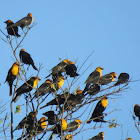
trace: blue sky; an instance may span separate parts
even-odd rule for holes
[[[72,61],[78,60],[76,64],[79,68],[92,51],[94,51],[93,55],[88,60],[79,73],[80,75],[91,63],[92,65],[84,74],[75,85],[73,89],[78,85],[83,89],[84,87],[84,83],[89,74],[98,66],[102,66],[104,68],[103,75],[114,71],[118,76],[121,72],[125,72],[129,73],[132,80],[140,79],[140,75],[139,71],[140,67],[139,63],[140,57],[139,53],[140,39],[140,20],[139,16],[140,10],[139,8],[140,2],[139,0],[130,1],[132,0],[119,0],[115,1],[109,0],[98,0],[100,1],[90,0],[87,1],[83,0],[70,1],[62,0],[45,1],[47,0],[35,1],[31,0],[29,1],[25,0],[22,3],[16,0],[14,1],[3,1],[1,4],[1,9],[0,28],[5,33],[7,33],[5,28],[6,26],[3,22],[10,19],[15,22],[30,13],[32,13],[34,20],[37,24],[29,33],[22,44],[22,46],[26,51],[30,53],[37,67],[42,63],[43,68],[38,76],[42,79],[39,84],[39,85],[44,82],[44,78],[48,73],[49,70],[59,62],[59,58],[63,59],[67,58]],[[122,109],[111,114],[106,117],[107,120],[116,118],[118,123],[122,125],[122,127],[119,126],[116,128],[109,129],[107,124],[103,124],[101,129],[92,130],[88,130],[74,137],[74,140],[79,139],[85,140],[97,134],[103,130],[105,134],[105,140],[116,140],[120,139],[124,140],[126,137],[130,137],[134,140],[139,140],[139,134],[134,125],[134,121],[132,119],[130,111],[133,112],[133,106],[136,104],[140,104],[139,97],[139,89],[140,81],[133,82],[129,85],[131,89],[126,92],[122,93],[122,96],[118,97],[113,104],[113,99],[109,99],[109,105],[105,112],[109,112],[117,108]],[[12,97],[9,97],[9,89],[8,85],[4,83],[9,69],[14,62],[11,47],[1,40],[0,43],[1,50],[0,61],[1,68],[0,73],[0,83],[1,99],[5,102],[10,101]],[[14,115],[17,121],[14,125],[15,127],[25,114],[25,109],[23,105],[21,114],[16,114]],[[31,67],[28,76],[29,76],[38,74]],[[23,96],[21,98],[14,106],[15,107],[19,104],[25,103]],[[92,122],[90,125],[85,124],[85,128],[93,127],[95,123]],[[96,102],[88,108],[89,111],[94,104],[95,108]],[[40,114],[48,110],[40,110]],[[67,87],[67,83],[66,81],[63,88]],[[83,121],[86,119],[84,117],[79,118]],[[18,56],[20,48],[16,51]],[[9,104],[7,104],[7,112],[9,109]],[[0,33],[0,37],[5,37]],[[22,81],[18,84],[21,85]],[[6,132],[9,136],[10,133]],[[21,28],[19,32],[21,34]],[[18,135],[17,131],[16,135]]]

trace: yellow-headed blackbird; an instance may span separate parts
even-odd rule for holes
[[[28,129],[32,126],[35,121],[36,118],[35,113],[36,112],[31,112],[27,115],[29,116],[24,117],[22,120],[14,130],[18,130],[23,128],[25,126],[26,129]]]
[[[62,131],[62,134],[64,130],[65,131],[67,127],[67,121],[65,119],[61,119],[61,121],[60,119],[58,124],[56,124],[56,127],[51,131],[53,131],[49,139],[50,140],[51,140],[54,134],[59,134],[60,135]]]
[[[51,93],[52,91],[51,92],[52,86],[52,80],[51,79],[47,79],[36,91],[34,94],[34,97],[37,97],[45,95],[47,93]]]
[[[32,66],[35,70],[39,70],[35,67],[34,62],[29,53],[25,52],[25,49],[21,49],[19,55],[21,62],[23,62],[25,64],[32,65]]]
[[[48,125],[52,125],[56,124],[59,120],[58,116],[53,112],[55,111],[49,111],[42,114],[49,118],[46,120],[48,121]]]
[[[45,129],[47,125],[47,119],[44,117],[42,117],[38,122],[38,130],[36,131],[41,131]]]
[[[13,100],[12,101],[16,102],[20,96],[24,93],[30,92],[30,91],[36,87],[40,79],[39,77],[31,77],[31,78],[16,90],[16,94],[17,93]]]
[[[47,106],[52,105],[60,105],[64,103],[66,99],[67,101],[70,95],[68,92],[63,93],[65,94],[57,95],[57,97],[49,102],[45,105],[40,108],[41,109]],[[56,98],[57,98],[57,99],[56,100]]]
[[[81,104],[84,98],[84,94],[82,90],[76,90],[77,95],[76,93],[76,95],[70,94],[69,98],[68,98],[66,102],[65,100],[64,106],[61,108],[65,108],[63,109],[68,111],[73,109],[79,104]]]
[[[121,84],[127,83],[129,79],[129,74],[127,73],[121,73],[118,78],[118,81],[113,85],[116,86],[117,86]]]
[[[86,122],[89,123],[92,121],[91,119],[93,119],[94,122],[106,122],[102,119],[105,118],[103,116],[103,112],[106,108],[108,104],[108,102],[107,97],[103,97],[97,104],[95,108],[89,121]]]
[[[27,134],[26,132],[24,136],[23,134],[23,138],[26,137],[24,140],[31,140],[33,137],[38,135],[41,134],[46,127],[47,125],[47,121],[46,123],[47,119],[44,117],[43,117],[36,123],[38,124],[35,123],[30,125],[30,130],[27,130]],[[20,140],[21,140],[21,138],[17,139]]]
[[[59,105],[63,104],[65,105],[61,108],[64,108],[64,110],[71,110],[77,106],[79,104],[81,104],[84,98],[84,93],[83,95],[82,90],[76,90],[77,95],[76,93],[76,95],[72,94],[70,94],[67,92],[63,93],[65,94],[57,95],[57,99],[54,99],[49,102],[45,105],[40,108],[41,109],[47,106],[52,105]]]
[[[33,21],[33,17],[31,13],[27,13],[29,14],[25,17],[21,19],[11,26],[13,27],[14,26],[18,26],[22,28],[23,31],[23,28],[29,26]]]
[[[93,137],[87,140],[104,140],[104,132],[100,132],[98,135]]]
[[[55,77],[57,77],[57,73],[59,77],[61,73],[64,72],[65,72],[65,67],[69,64],[69,60],[67,59],[65,59],[62,61],[50,70],[53,72],[46,77],[47,78],[51,75],[55,75]]]
[[[136,104],[134,107],[134,112],[136,117],[137,116],[139,119],[140,122],[140,105]]]
[[[11,97],[12,93],[12,86],[13,82],[16,78],[16,77],[19,72],[19,65],[20,67],[19,63],[15,62],[9,70],[8,73],[7,77],[5,82],[9,82],[8,83],[10,87],[10,94],[9,94]]]
[[[112,72],[103,76],[99,79],[99,83],[102,85],[106,85],[114,81],[117,76],[118,75],[114,72]]]
[[[11,35],[19,37],[21,36],[18,34],[18,27],[17,26],[11,27],[11,25],[15,24],[10,20],[8,20],[3,23],[5,23],[8,25],[6,26],[10,28],[7,28],[7,31],[9,35]]]
[[[72,140],[73,139],[73,135],[69,134],[67,134],[65,138],[65,140]]]
[[[103,68],[101,67],[97,67],[89,76],[85,82],[86,84],[85,90],[84,88],[83,93],[85,93],[88,89],[88,88],[91,83],[96,84],[98,84],[99,80],[100,76],[101,78]]]
[[[77,67],[75,65],[72,61],[68,61],[68,64],[65,68],[67,76],[68,75],[70,75],[70,77],[75,77],[79,75],[76,71],[77,71]]]
[[[67,59],[65,59],[62,61],[57,65],[51,69],[52,73],[55,74],[59,72],[65,72],[65,67],[69,64],[69,60]]]
[[[87,91],[88,92],[84,95],[90,94],[88,95],[93,95],[91,96],[95,95],[100,92],[100,86],[98,84],[94,84],[92,85],[91,85]]]
[[[71,122],[67,125],[67,129],[64,131],[71,132],[72,132],[78,129],[79,128],[81,123],[82,123],[80,119],[77,119]]]
[[[125,140],[134,140],[132,138],[128,138]]]
[[[52,87],[52,91],[57,91],[63,86],[64,82],[64,77],[62,76],[60,76],[53,82]]]

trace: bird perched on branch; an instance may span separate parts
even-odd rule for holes
[[[95,95],[100,92],[100,86],[98,84],[94,84],[92,85],[91,85],[87,91],[88,92],[84,95],[90,94],[88,95],[93,95],[91,96]]]
[[[35,120],[32,124],[30,124],[29,128],[28,128],[26,133],[24,134],[22,138],[24,138],[24,140],[30,140],[34,137],[42,133],[45,128],[46,128],[47,124],[46,120],[48,120],[44,117],[42,117],[38,122],[36,118],[36,122]],[[21,140],[21,136],[20,138],[17,139],[20,140]]]
[[[66,130],[67,126],[67,121],[64,119],[60,119],[58,124],[56,124],[55,128],[51,131],[53,131],[49,139],[50,140],[54,137],[54,134],[58,134],[61,135],[61,133],[62,133]]]
[[[112,72],[103,76],[99,79],[99,83],[102,85],[106,85],[114,81],[117,76],[118,75],[114,72]]]
[[[32,66],[35,70],[39,70],[35,67],[34,62],[29,53],[25,52],[25,49],[21,49],[19,54],[20,60],[21,62],[28,65],[32,65]]]
[[[103,112],[106,108],[108,104],[108,102],[107,97],[103,97],[97,104],[95,108],[89,121],[87,121],[87,123],[91,123],[92,119],[94,122],[107,122],[103,120],[104,116],[103,118]]]
[[[104,140],[104,132],[100,132],[98,135],[93,137],[87,140]]]
[[[77,94],[76,95],[72,94],[70,94],[69,98],[66,100],[62,108],[63,109],[66,111],[67,110],[68,111],[74,109],[77,105],[82,103],[84,98],[84,94],[82,90],[79,89],[77,90],[76,91]]]
[[[68,64],[69,60],[67,59],[65,59],[62,61],[50,70],[52,71],[51,74],[50,74],[45,78],[47,78],[52,75],[55,75],[56,78],[58,76],[56,75],[61,76],[62,76],[61,73],[64,72],[65,72],[65,68]]]
[[[42,117],[38,122],[38,126],[37,130],[40,134],[41,132],[41,131],[45,129],[47,126],[47,119],[44,117]]]
[[[13,100],[12,101],[16,102],[20,96],[24,93],[30,92],[30,91],[36,87],[40,79],[39,77],[31,77],[31,78],[16,90],[16,94],[17,93]]]
[[[58,116],[53,112],[55,111],[48,111],[42,114],[49,118],[46,120],[48,121],[48,125],[52,125],[56,124],[59,120]]]
[[[12,36],[20,37],[20,35],[18,33],[18,27],[16,26],[12,26],[14,27],[10,26],[14,24],[11,20],[6,20],[8,21],[3,22],[7,24],[7,31],[9,35],[14,35]],[[9,28],[8,29],[8,27],[9,27]]]
[[[16,62],[15,62],[9,70],[7,75],[6,80],[5,82],[9,82],[8,83],[10,87],[10,91],[9,96],[13,95],[12,94],[12,87],[13,83],[16,78],[16,76],[17,76],[19,72],[19,68],[20,64]]]
[[[52,71],[51,74],[48,75],[46,78],[50,76],[51,75],[52,75],[53,80],[54,79],[60,76],[62,76],[62,73],[65,72],[66,72],[67,75],[70,75],[70,77],[75,77],[79,75],[77,72],[77,68],[73,62],[68,60],[69,59],[65,59],[62,61],[50,70]]]
[[[91,83],[94,84],[98,84],[100,77],[101,77],[103,68],[101,67],[97,67],[89,76],[85,82],[86,84],[84,91],[83,89],[83,93],[84,93],[88,90],[89,86]]]
[[[11,27],[13,27],[18,26],[22,28],[22,31],[24,27],[28,27],[33,21],[33,17],[31,13],[27,13],[29,14],[25,17],[24,17],[18,21],[14,24],[10,26]],[[8,28],[9,28],[9,27],[8,27]]]
[[[68,92],[63,93],[65,94],[57,95],[57,98],[54,99],[49,102],[45,105],[40,108],[41,109],[47,106],[52,105],[57,105],[61,106],[59,105],[63,104],[65,105],[61,108],[63,109],[64,107],[64,110],[71,110],[76,107],[77,104],[81,104],[84,98],[84,93],[83,95],[82,90],[76,90],[77,95],[76,93],[76,95],[72,94],[68,94],[70,93]]]
[[[121,84],[127,83],[129,79],[129,74],[127,73],[121,73],[118,78],[118,81],[113,85],[116,86],[117,86]]]
[[[68,64],[65,68],[67,76],[68,75],[70,75],[70,77],[75,77],[79,75],[77,72],[77,68],[73,62],[72,61],[68,61]]]
[[[57,91],[63,86],[64,82],[64,77],[62,76],[58,76],[55,80],[54,82],[53,80],[52,86],[52,90],[53,92]]]
[[[77,119],[73,121],[68,124],[67,127],[65,131],[68,132],[72,132],[78,129],[79,128],[81,123],[82,123],[80,119]]]
[[[35,93],[34,92],[34,97],[37,98],[37,97],[45,95],[47,93],[51,93],[52,91],[52,80],[51,79],[47,79],[39,88],[38,87]]]
[[[36,115],[35,117],[36,113],[34,112],[30,112],[27,116],[22,119],[22,120],[18,125],[13,131],[18,130],[24,128],[24,125],[26,129],[29,130],[30,130],[30,128],[34,123],[36,119]]]
[[[140,105],[137,104],[134,106],[134,110],[135,116],[139,118],[139,122],[140,120]]]
[[[68,101],[69,95],[70,97],[69,92],[65,92],[64,94],[58,95],[57,96],[57,97],[52,100],[45,105],[40,108],[41,109],[47,106],[52,105],[59,105],[64,104],[64,103],[67,99]]]

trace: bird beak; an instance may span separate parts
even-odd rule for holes
[[[6,23],[8,21],[3,22]]]

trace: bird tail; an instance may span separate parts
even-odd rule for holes
[[[89,84],[86,84],[86,85],[82,93],[84,93],[88,90]]]
[[[38,70],[35,66],[36,65],[32,64],[32,66],[35,70],[39,71]]]
[[[22,37],[17,33],[16,37],[17,36],[18,37]]]
[[[21,95],[16,95],[12,101],[12,102],[16,103],[20,96]]]
[[[10,86],[10,91],[9,96],[13,95],[12,94],[12,83]]]
[[[86,122],[89,123],[87,124],[91,123],[91,120],[90,120]]]
[[[44,78],[47,78],[53,74],[51,72],[49,75]]]
[[[79,76],[79,74],[75,72],[76,73],[72,73],[70,76],[70,77],[74,77]]]

